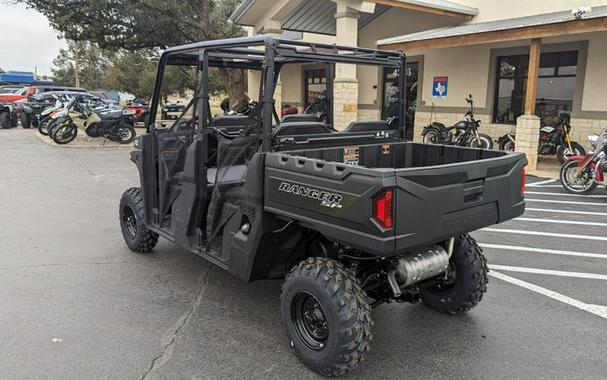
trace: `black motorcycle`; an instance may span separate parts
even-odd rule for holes
[[[443,124],[438,122],[433,122],[422,130],[423,143],[474,147],[486,149],[493,149],[493,141],[489,135],[477,132],[480,126],[480,120],[474,119],[474,110],[472,94],[465,101],[470,105],[470,109],[465,115],[464,120],[460,121],[451,127],[447,127]]]
[[[559,122],[555,125],[544,125],[540,128],[538,148],[538,154],[543,156],[556,155],[558,160],[562,165],[567,159],[567,157],[574,155],[574,156],[585,155],[587,151],[577,142],[572,140],[570,118],[570,114],[562,113],[559,118]],[[499,150],[514,151],[516,142],[514,134],[507,134],[497,139]]]

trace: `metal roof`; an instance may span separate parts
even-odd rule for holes
[[[284,20],[282,20],[284,29],[288,29],[325,34],[335,34],[335,22],[334,17],[336,10],[336,3],[329,0],[308,0],[303,2]],[[403,3],[459,13],[466,15],[473,16],[478,15],[478,9],[445,0],[395,0]],[[241,19],[256,2],[258,0],[244,0],[236,9],[229,18],[230,21],[239,23]],[[385,12],[390,6],[380,4],[376,4],[375,8],[376,10],[373,14],[361,13],[359,19],[359,27],[364,26],[379,14]],[[288,28],[284,26],[285,24],[289,26]],[[303,29],[308,26],[311,28]]]
[[[569,10],[550,13],[514,18],[485,22],[465,24],[456,26],[450,26],[394,37],[382,39],[377,41],[378,46],[385,45],[450,37],[506,30],[526,27],[539,26],[577,20],[570,10]],[[607,17],[607,6],[593,7],[590,13],[583,14],[582,19],[589,19]]]
[[[336,22],[335,18],[336,8],[336,3],[328,0],[309,0],[303,2],[290,13],[282,22],[282,29],[289,30],[331,35],[336,35]],[[380,4],[376,4],[374,13],[360,13],[358,23],[360,29],[390,8]]]

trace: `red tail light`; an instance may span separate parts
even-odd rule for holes
[[[393,227],[393,190],[388,190],[374,200],[374,217],[384,228],[389,229]]]
[[[524,195],[525,191],[526,179],[526,171],[525,167],[523,167],[522,172],[522,178],[521,191],[521,195]]]

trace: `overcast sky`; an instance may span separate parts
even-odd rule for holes
[[[37,67],[39,75],[47,75],[51,73],[52,60],[57,56],[60,48],[65,47],[65,41],[57,39],[57,32],[50,27],[45,16],[22,5],[10,5],[0,0],[0,67],[5,70],[32,71]]]

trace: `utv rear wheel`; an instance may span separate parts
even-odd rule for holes
[[[119,214],[122,233],[127,246],[133,251],[140,253],[146,253],[151,251],[157,243],[158,239],[158,234],[149,230],[145,224],[145,212],[143,199],[139,188],[131,188],[124,192],[121,198]]]
[[[300,360],[309,367],[325,376],[338,376],[350,371],[361,361],[368,350],[371,337],[371,308],[366,301],[366,295],[357,278],[336,261],[324,258],[309,258],[294,267],[286,277],[281,296],[281,316],[292,346]]]
[[[481,300],[487,288],[488,279],[487,275],[488,271],[486,260],[475,239],[465,234],[456,239],[447,277],[443,283],[431,288],[423,289],[420,294],[423,303],[430,308],[439,312],[453,315],[465,313],[476,306]]]

